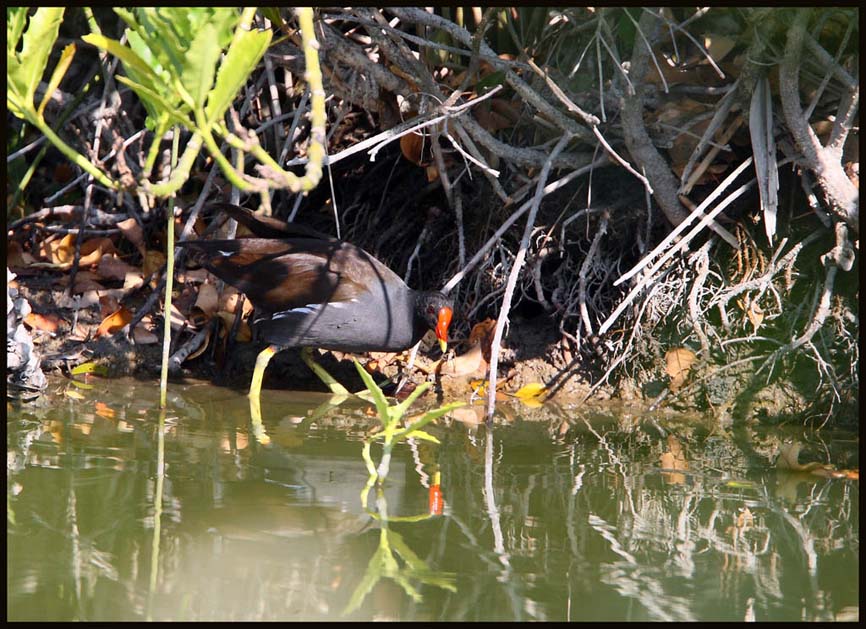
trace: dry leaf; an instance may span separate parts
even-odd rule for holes
[[[155,272],[158,272],[166,262],[165,256],[161,251],[153,250],[148,250],[143,258],[143,275],[146,277]]]
[[[67,264],[71,264],[74,256],[75,237],[71,234],[67,234],[61,238],[50,238],[43,241],[39,246],[38,251],[41,258],[48,260],[49,264],[60,266]]]
[[[115,255],[103,255],[99,262],[97,270],[98,275],[103,279],[114,280],[126,280],[128,274],[135,274],[141,278],[141,272],[136,268],[130,265]]]
[[[140,322],[133,330],[133,340],[136,345],[143,345],[159,343],[159,338],[155,333],[148,329],[144,322]]]
[[[15,268],[24,268],[29,266],[36,262],[36,258],[29,253],[24,251],[22,245],[15,241],[8,242],[7,255],[7,266]]]
[[[52,314],[48,315],[44,315],[33,312],[30,313],[24,317],[24,322],[29,328],[51,333],[56,332],[62,320],[56,315]]]
[[[425,166],[430,162],[429,157],[424,160],[425,144],[428,149],[429,154],[429,142],[431,141],[422,134],[413,132],[402,136],[400,139],[400,145],[401,151],[404,157],[411,162],[419,166]]]
[[[146,254],[143,232],[136,219],[131,217],[115,224],[117,227],[130,243],[132,243],[138,250],[143,258]]]
[[[439,373],[444,376],[460,377],[476,373],[484,364],[482,350],[480,344],[476,344],[470,350],[459,356],[455,356],[439,364]]]
[[[229,285],[225,285],[219,299],[219,310],[234,314],[237,310],[238,305],[243,298],[243,303],[242,316],[247,316],[255,309],[250,300],[242,297],[242,294],[234,287]]]
[[[94,280],[87,277],[76,277],[74,285],[72,289],[72,294],[77,295],[81,295],[90,292],[96,293],[104,288],[102,284]]]
[[[470,407],[460,407],[454,409],[448,414],[457,421],[470,425],[477,425],[481,423],[485,420],[485,412],[483,406],[474,406]]]
[[[236,333],[235,340],[243,343],[250,342],[252,338],[251,328],[246,320],[242,319],[239,325]],[[225,330],[230,331],[235,322],[236,314],[221,310],[217,314],[223,322]]]
[[[200,286],[198,296],[194,305],[202,311],[206,316],[211,317],[217,312],[219,304],[219,300],[216,288],[213,284],[205,283]]]
[[[660,460],[660,464],[663,469],[670,470],[687,470],[689,466],[681,442],[673,435],[668,435],[667,442],[668,450],[661,455]],[[668,484],[681,484],[685,483],[686,478],[683,474],[667,472],[663,472],[662,474]]]
[[[99,264],[104,255],[108,254],[117,253],[113,243],[109,238],[102,237],[88,240],[81,244],[79,265],[83,267]],[[70,260],[67,268],[71,268],[72,261]]]
[[[133,313],[124,307],[121,308],[102,320],[96,332],[95,338],[105,335],[109,336],[123,329],[132,319]]]
[[[666,373],[671,377],[670,390],[675,393],[685,382],[688,376],[690,369],[696,358],[695,354],[687,348],[682,347],[670,350],[665,354],[666,366]]]
[[[675,469],[675,459],[674,455],[670,452],[664,452],[660,458],[660,465],[662,469]]]
[[[764,318],[764,312],[760,306],[756,301],[747,301],[746,314],[749,320],[752,324],[754,328],[754,333],[757,334],[759,328]]]
[[[115,294],[106,293],[99,296],[100,312],[102,317],[104,318],[120,309],[120,303],[118,298]]]
[[[495,332],[496,319],[489,318],[473,326],[469,336],[469,342],[471,346],[476,343],[480,343],[484,360],[488,363],[490,362],[492,344]]]

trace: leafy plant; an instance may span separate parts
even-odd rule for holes
[[[138,7],[133,10],[114,9],[127,25],[127,45],[98,33],[90,33],[83,40],[118,57],[123,63],[127,76],[119,76],[117,80],[132,88],[147,110],[147,126],[158,138],[172,125],[182,126],[192,133],[178,167],[167,182],[151,185],[147,180],[159,150],[159,142],[153,142],[145,164],[145,190],[155,196],[166,196],[178,190],[189,177],[191,167],[202,148],[206,148],[231,183],[241,190],[260,193],[264,206],[269,207],[269,189],[286,188],[296,191],[313,189],[321,177],[321,164],[324,154],[324,95],[313,28],[312,9],[297,9],[312,95],[312,139],[308,152],[309,159],[306,177],[299,177],[283,169],[259,144],[256,136],[241,129],[229,130],[224,119],[232,102],[260,61],[271,42],[272,31],[252,29],[256,8],[246,8],[239,14],[234,8],[164,8]],[[222,153],[214,135],[223,139],[240,153],[239,164],[243,164],[243,153],[251,153],[259,163],[262,177],[251,177],[235,167]]]
[[[454,402],[427,412],[418,420],[404,427],[402,419],[409,407],[432,385],[427,381],[416,388],[404,401],[390,406],[381,389],[366,370],[356,360],[355,365],[376,407],[382,427],[382,431],[377,431],[366,440],[363,450],[363,456],[370,475],[367,485],[362,493],[362,502],[366,507],[366,497],[370,487],[378,479],[381,484],[387,476],[393,447],[402,440],[413,438],[439,443],[438,438],[421,429],[433,420],[446,414],[456,408],[463,406],[465,402]],[[374,463],[371,454],[372,443],[377,440],[383,440],[383,454],[378,468]]]
[[[120,58],[128,76],[119,76],[117,80],[129,86],[143,103],[148,113],[146,124],[160,138],[171,125],[179,125],[193,132],[178,169],[168,182],[150,187],[151,195],[166,196],[177,190],[188,178],[190,169],[203,144],[213,145],[213,130],[226,134],[223,118],[232,101],[262,57],[271,39],[271,31],[249,30],[256,9],[246,9],[240,15],[233,8],[156,8],[140,7],[133,10],[115,8],[116,13],[127,23],[127,45],[98,33],[86,35],[83,40]],[[213,153],[228,177],[233,180],[241,178],[217,149]],[[159,142],[153,142],[145,164],[145,178],[149,175],[159,150]],[[220,58],[225,47],[229,47],[221,63]]]
[[[41,7],[28,17],[29,7],[7,7],[7,108],[15,116],[28,122],[36,128],[68,158],[106,187],[119,190],[120,184],[114,181],[64,141],[44,118],[45,109],[52,95],[60,84],[72,61],[76,51],[75,43],[71,43],[65,47],[49,79],[41,101],[37,106],[35,100],[36,92],[46,70],[50,54],[58,35],[65,8]]]

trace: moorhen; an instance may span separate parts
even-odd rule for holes
[[[334,393],[345,394],[346,390],[312,359],[310,348],[316,347],[346,352],[401,351],[414,346],[429,329],[434,329],[443,352],[447,349],[447,335],[452,316],[452,301],[440,292],[422,292],[411,289],[389,268],[361,248],[303,226],[255,215],[247,209],[227,203],[217,203],[210,206],[224,212],[249,229],[255,237],[234,240],[188,241],[179,243],[188,248],[196,261],[218,277],[245,293],[255,307],[253,331],[269,345],[258,355],[249,394],[251,400],[259,398],[264,370],[272,356],[283,349],[291,347],[305,348],[301,355],[307,364]]]

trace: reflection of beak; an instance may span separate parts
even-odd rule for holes
[[[452,310],[448,307],[443,307],[438,310],[437,324],[435,330],[443,355],[447,350],[447,334],[452,318]]]

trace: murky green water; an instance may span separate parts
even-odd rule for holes
[[[164,435],[164,477],[158,482],[159,445],[156,384],[99,380],[88,391],[57,381],[52,400],[10,411],[7,423],[7,612],[9,620],[313,620],[338,619],[453,620],[856,620],[859,616],[859,481],[780,470],[771,461],[780,450],[803,462],[833,463],[838,469],[859,467],[857,435],[779,429],[722,431],[701,418],[637,417],[624,412],[505,406],[492,431],[471,422],[447,420],[429,428],[442,445],[422,442],[398,446],[383,493],[370,492],[367,512],[360,503],[367,472],[361,456],[363,438],[377,423],[366,403],[353,400],[332,408],[322,396],[267,390],[262,409],[269,445],[251,438],[249,409],[242,393],[203,385],[173,386]]]

